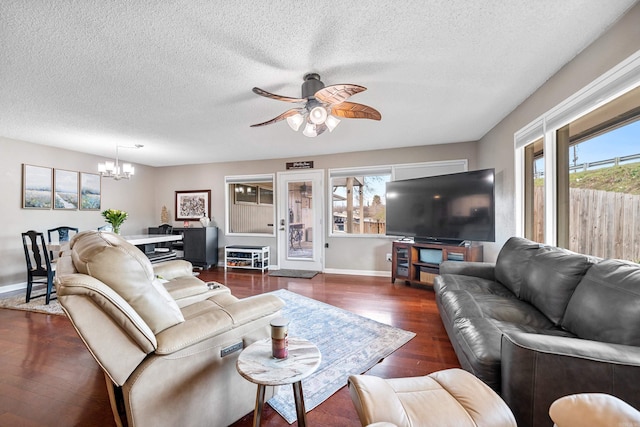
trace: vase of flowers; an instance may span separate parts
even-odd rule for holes
[[[119,234],[121,226],[128,216],[127,212],[115,209],[108,209],[104,211],[103,210],[102,215],[107,223],[111,224],[114,233]]]

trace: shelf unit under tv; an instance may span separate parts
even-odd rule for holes
[[[393,243],[392,258],[392,284],[396,279],[403,280],[408,284],[415,284],[432,286],[434,278],[439,274],[440,263],[447,260],[452,261],[472,261],[479,262],[483,261],[483,246],[477,242],[464,245],[453,244],[405,241],[397,241]]]

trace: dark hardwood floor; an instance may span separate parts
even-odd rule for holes
[[[0,426],[114,426],[102,372],[79,338],[66,317],[4,309],[0,309]],[[298,279],[274,277],[247,270],[229,270],[226,274],[222,268],[213,268],[200,274],[204,281],[218,281],[230,287],[234,295],[240,298],[284,288],[297,293],[403,329],[415,332],[416,337],[370,370],[368,374],[384,377],[418,376],[459,365],[438,313],[432,290],[409,287],[402,283],[391,284],[389,278],[320,274],[311,279]],[[343,388],[325,402],[307,414],[308,424],[316,426],[360,426],[359,421],[347,389]],[[284,427],[290,425],[266,404],[262,425]],[[253,417],[250,413],[232,425],[238,427],[251,425]]]

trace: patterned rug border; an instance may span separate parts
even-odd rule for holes
[[[290,319],[289,336],[305,338],[317,345],[322,355],[322,363],[316,372],[302,381],[304,393],[305,409],[310,411],[319,405],[346,385],[348,376],[354,374],[361,374],[367,371],[411,340],[417,334],[376,321],[326,303],[283,289],[271,292],[288,303],[282,310],[282,315]],[[269,405],[281,415],[290,424],[297,420],[292,388],[289,386],[281,386],[277,395],[268,401]],[[293,310],[297,306],[301,307],[298,317],[292,316]],[[357,339],[364,340],[356,344]]]

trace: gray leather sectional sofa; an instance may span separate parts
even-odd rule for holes
[[[521,238],[513,237],[507,241],[499,253],[496,263],[480,263],[447,261],[441,264],[440,275],[435,279],[434,288],[441,317],[461,365],[500,393],[513,412],[520,427],[554,425],[548,415],[549,405],[559,397],[573,393],[602,392],[616,396],[640,409],[640,265],[631,262],[607,259],[603,260],[540,244]]]

